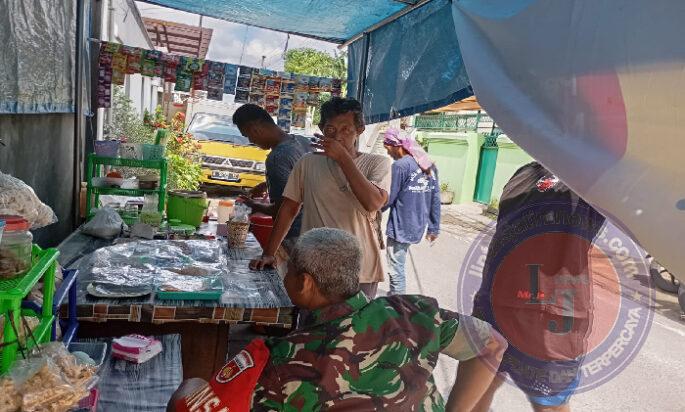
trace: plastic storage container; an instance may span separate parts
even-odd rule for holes
[[[207,206],[207,197],[206,193],[197,191],[182,191],[178,190],[169,192],[167,211],[167,215],[169,219],[176,219],[185,224],[191,225],[198,228],[202,222]]]
[[[30,231],[30,225],[28,221],[20,216],[0,215],[0,220],[5,220],[5,225],[4,232],[0,241],[0,279],[12,279],[20,276],[24,274],[31,268],[32,258],[32,247],[33,237]]]
[[[143,160],[158,160],[164,158],[165,147],[161,145],[149,144],[142,144],[143,156]]]
[[[120,142],[115,140],[113,141],[108,141],[102,140],[104,141],[95,141],[94,146],[95,152],[97,156],[106,157],[116,158],[118,155],[120,146]]]
[[[234,208],[234,202],[231,200],[223,200],[219,201],[217,211],[217,222],[220,224],[226,224],[229,220]]]
[[[82,352],[87,354],[94,361],[97,368],[99,370],[103,364],[107,353],[107,343],[103,342],[71,342],[68,347],[69,352]]]

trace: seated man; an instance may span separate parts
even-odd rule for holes
[[[358,285],[362,251],[356,238],[341,229],[317,228],[302,235],[294,247],[284,284],[293,304],[310,311],[301,328],[284,337],[253,341],[207,383],[198,379],[184,382],[169,403],[169,411],[317,410],[333,408],[354,411],[385,410],[432,410],[470,411],[491,383],[507,344],[487,322],[439,308],[435,300],[424,296],[395,295],[369,301]],[[460,361],[456,381],[446,405],[438,391],[432,373],[441,352]]]

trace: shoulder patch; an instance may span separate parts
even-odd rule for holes
[[[559,178],[554,175],[550,175],[540,178],[536,184],[537,190],[540,192],[545,192],[550,189],[554,187],[558,182],[559,184]]]
[[[220,383],[227,383],[229,382],[246,370],[255,366],[255,364],[251,354],[247,350],[243,349],[229,362],[220,370],[216,376],[216,381]]]

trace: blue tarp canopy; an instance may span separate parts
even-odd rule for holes
[[[315,38],[337,43],[349,43],[348,95],[362,101],[367,122],[374,123],[438,108],[473,94],[463,63],[454,25],[450,0],[207,0],[145,0],[150,3],[238,23]]]
[[[347,40],[408,7],[411,7],[420,0],[146,0],[146,2],[228,21],[320,39],[341,44]]]

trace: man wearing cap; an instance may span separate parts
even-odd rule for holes
[[[405,262],[410,245],[419,243],[424,237],[432,243],[438,238],[440,222],[440,193],[437,169],[426,153],[414,139],[399,130],[392,128],[385,131],[384,145],[388,153],[395,161],[392,166],[392,183],[388,203],[383,210],[391,210],[387,227],[387,258],[390,282],[389,294],[404,294],[406,290]]]

